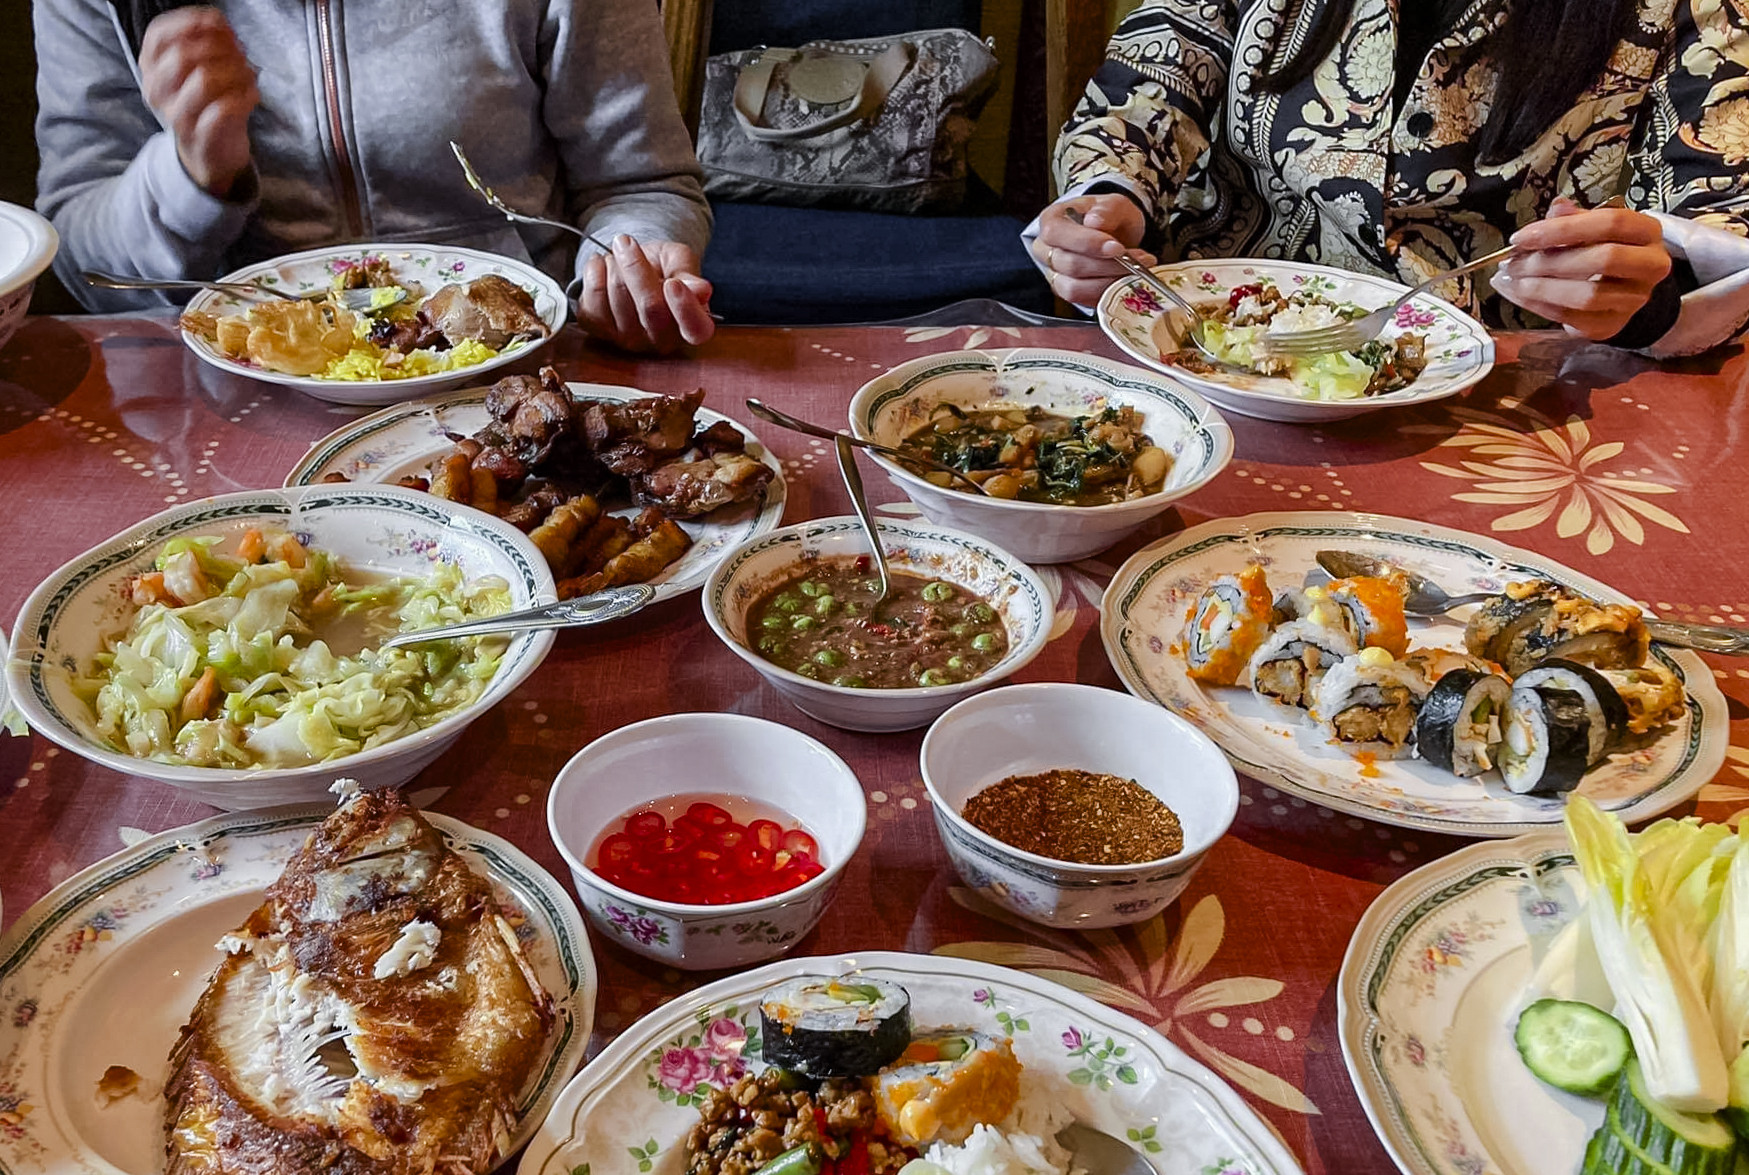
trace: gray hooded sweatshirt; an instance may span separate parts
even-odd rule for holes
[[[62,235],[55,271],[88,308],[107,311],[167,304],[166,296],[93,289],[76,277],[86,267],[128,275],[207,278],[284,253],[343,243],[421,241],[472,247],[531,261],[563,283],[577,276],[578,252],[571,233],[508,222],[470,191],[447,143],[459,141],[486,182],[513,208],[574,223],[606,241],[616,234],[686,243],[702,254],[711,226],[695,156],[676,106],[656,0],[218,0],[258,75],[261,102],[249,121],[257,181],[247,200],[221,201],[198,188],[180,165],[173,138],[143,100],[135,55],[111,0],[35,0],[41,165],[38,206]]]

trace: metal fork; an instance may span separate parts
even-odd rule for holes
[[[605,252],[610,252],[611,248],[597,238],[574,225],[559,220],[526,214],[510,208],[480,177],[458,142],[451,140],[449,146],[463,170],[467,183],[486,203],[512,221],[546,226],[570,232],[594,244]]]
[[[1440,283],[1499,262],[1514,254],[1517,248],[1509,245],[1487,255],[1433,276],[1409,290],[1396,300],[1355,320],[1304,331],[1282,332],[1265,331],[1261,338],[1262,345],[1272,354],[1287,356],[1310,356],[1353,350],[1373,340],[1390,324],[1399,308]]]

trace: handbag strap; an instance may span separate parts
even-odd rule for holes
[[[742,69],[737,80],[734,96],[734,115],[747,135],[761,141],[795,141],[815,137],[863,119],[871,119],[914,60],[915,47],[908,41],[897,41],[870,60],[855,102],[840,111],[820,119],[793,127],[780,129],[763,125],[763,110],[776,64],[797,59],[793,50],[768,50],[756,61]]]

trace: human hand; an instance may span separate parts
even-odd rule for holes
[[[1669,274],[1672,263],[1656,219],[1626,208],[1583,209],[1563,197],[1553,202],[1547,218],[1521,228],[1510,240],[1520,251],[1499,267],[1494,280],[1495,290],[1514,304],[1568,328],[1572,332],[1594,340],[1607,340],[1619,332],[1646,303],[1653,289]]]
[[[1129,197],[1119,194],[1101,194],[1056,201],[1040,214],[1040,234],[1031,245],[1035,257],[1045,266],[1050,287],[1057,296],[1076,305],[1092,305],[1124,269],[1113,259],[1127,252],[1142,265],[1153,265],[1154,257],[1137,249],[1146,227],[1142,211]]]
[[[623,233],[612,241],[612,253],[593,256],[585,263],[578,305],[578,320],[586,331],[628,351],[669,353],[683,345],[704,343],[715,333],[708,307],[712,285],[699,275],[696,254],[686,245],[664,241],[641,244]]]
[[[260,100],[255,75],[231,27],[218,9],[205,6],[173,9],[155,18],[146,29],[139,60],[143,95],[148,105],[168,122],[182,166],[199,187],[218,198],[226,198],[251,164],[247,119]]]

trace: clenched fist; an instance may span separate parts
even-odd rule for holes
[[[260,100],[255,75],[231,27],[218,9],[205,7],[175,9],[154,19],[147,28],[139,59],[145,101],[169,124],[183,168],[199,187],[218,198],[227,198],[252,161],[246,121]]]

